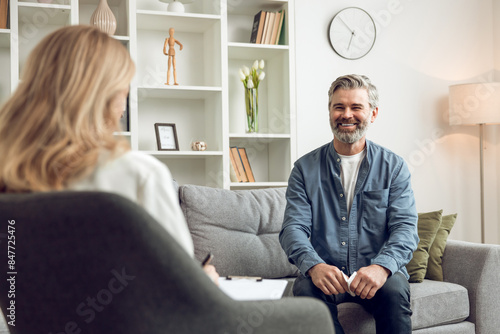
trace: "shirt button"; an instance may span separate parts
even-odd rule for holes
[[[342,217],[342,220],[345,221],[346,219],[346,217]]]
[[[343,247],[344,246],[346,245],[346,242],[343,242],[341,243]]]
[[[341,199],[344,195],[342,194],[340,194]]]
[[[341,267],[341,269],[342,271],[346,269],[345,267]]]
[[[340,162],[340,158],[337,158],[337,162]]]

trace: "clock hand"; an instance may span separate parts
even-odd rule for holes
[[[354,35],[355,37],[355,33],[354,30],[351,34],[351,36],[348,46],[347,50],[351,49],[350,48],[350,46],[352,42]]]
[[[352,32],[350,33],[354,33],[354,30],[353,30],[346,24],[344,20],[342,20],[342,19],[339,15],[339,20]]]

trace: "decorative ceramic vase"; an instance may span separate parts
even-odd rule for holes
[[[247,120],[246,125],[246,133],[254,133],[258,132],[258,89],[254,88],[245,88],[246,117]]]
[[[169,4],[167,10],[167,11],[171,12],[184,13],[185,11],[184,5],[179,1],[174,0],[174,1]]]
[[[116,24],[116,19],[108,5],[107,0],[100,0],[98,7],[96,9],[92,15],[90,20],[90,24],[97,27],[101,30],[105,32],[110,35],[114,35],[116,28],[117,22]]]

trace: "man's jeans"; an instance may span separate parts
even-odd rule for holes
[[[296,280],[293,287],[293,292],[295,296],[305,296],[317,298],[325,302],[329,309],[334,323],[336,334],[345,334],[338,320],[338,316],[337,305],[344,302],[353,302],[361,305],[374,316],[376,323],[376,330],[377,334],[410,334],[412,330],[411,321],[412,312],[410,308],[410,290],[408,280],[399,272],[390,276],[382,288],[380,288],[372,299],[361,299],[359,296],[353,297],[346,293],[337,295],[326,295],[318,288],[314,284],[311,278],[300,275]]]

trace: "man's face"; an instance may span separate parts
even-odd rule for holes
[[[366,89],[359,88],[350,90],[340,89],[336,90],[332,97],[330,105],[330,125],[335,138],[343,143],[352,144],[360,140],[365,136],[370,124],[374,121],[378,113],[378,108],[372,110],[369,104],[368,93]]]

